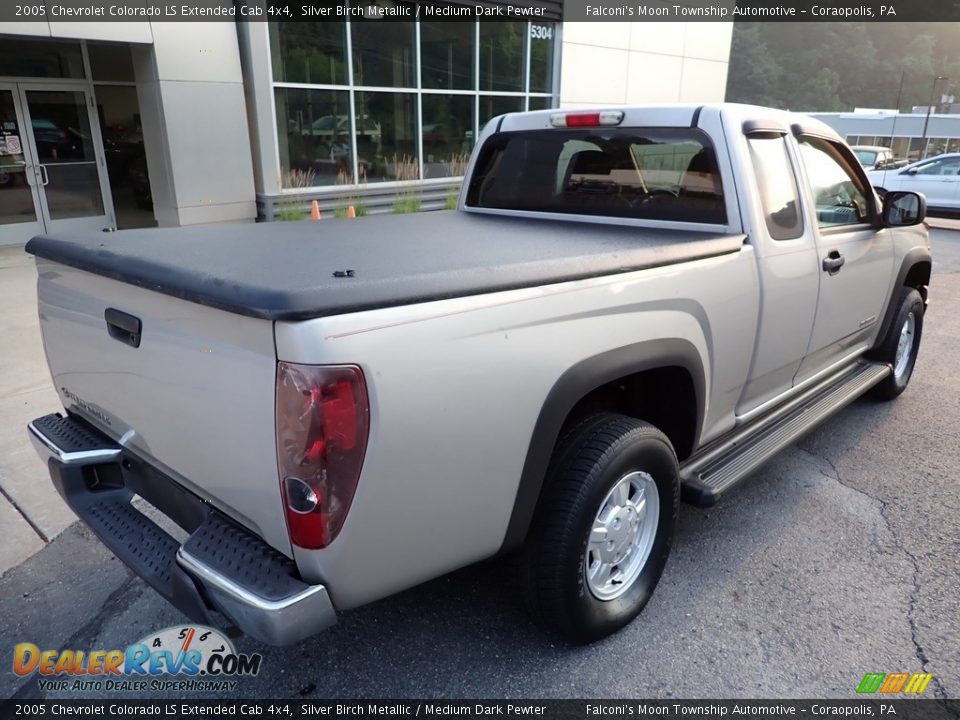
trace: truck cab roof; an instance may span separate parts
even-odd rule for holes
[[[487,132],[508,132],[551,128],[551,117],[566,114],[580,114],[609,111],[623,112],[623,120],[618,124],[622,127],[661,127],[696,126],[703,112],[714,112],[735,124],[747,124],[757,129],[808,134],[838,141],[843,140],[835,130],[820,120],[804,114],[739,103],[713,103],[709,104],[658,104],[627,106],[600,106],[552,109],[532,112],[506,114],[487,124]]]

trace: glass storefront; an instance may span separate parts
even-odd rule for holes
[[[505,113],[523,111],[523,98],[514,96],[494,96],[486,95],[480,97],[479,124],[479,128],[481,131],[488,121],[497,116]]]
[[[273,77],[276,82],[343,85],[347,83],[346,42],[346,27],[344,23],[294,23],[270,24]]]
[[[276,88],[275,95],[280,156],[283,160],[283,184],[288,187],[337,184],[337,177],[352,177],[352,133],[350,123],[350,106],[348,92],[339,90],[291,88]]]
[[[416,95],[411,93],[393,92],[357,92],[355,96],[355,129],[357,141],[357,156],[362,179],[373,182],[417,179],[418,171],[411,172],[411,165],[416,165]]]
[[[271,23],[269,34],[282,187],[294,188],[460,176],[477,135],[491,117],[507,112],[554,107],[554,80],[558,41],[555,23],[493,22],[384,22],[357,19],[352,21]]]
[[[408,88],[416,86],[415,67],[415,28],[413,22],[399,21],[384,22],[374,19],[352,21],[350,27],[354,84],[358,86]]]
[[[4,37],[0,51],[0,76],[13,76],[39,78],[81,79],[85,77],[81,45],[76,42],[23,40]]]
[[[482,22],[480,26],[480,90],[495,91],[520,92],[524,90],[524,70],[525,62],[527,26],[519,23],[505,22]]]
[[[10,38],[0,42],[0,245],[18,243],[43,232],[155,226],[131,51],[129,44]]]
[[[461,175],[473,143],[474,114],[474,98],[470,95],[441,95],[427,94],[422,96],[422,134],[424,178],[448,177]]]
[[[473,90],[475,86],[474,58],[475,54],[475,24],[460,22],[421,22],[420,27],[420,58],[422,69],[422,87],[428,89]]]

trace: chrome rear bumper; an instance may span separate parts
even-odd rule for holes
[[[55,487],[70,507],[113,553],[193,621],[222,626],[210,611],[217,611],[242,632],[271,645],[289,645],[323,630],[336,622],[336,613],[325,586],[307,584],[298,577],[294,562],[190,493],[154,468],[146,469],[143,462],[79,419],[48,414],[29,423],[28,432],[39,454],[46,461]],[[136,494],[158,508],[171,510],[167,515],[191,535],[182,545],[130,502]],[[178,505],[169,505],[173,496]]]

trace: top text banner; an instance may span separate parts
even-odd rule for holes
[[[232,20],[253,22],[274,21],[372,20],[381,21],[515,21],[552,22],[556,21],[593,22],[762,21],[767,22],[960,22],[960,0],[784,0],[624,0],[477,0],[473,2],[450,2],[446,0],[367,0],[186,0],[0,0],[0,22],[32,22],[191,21],[195,22]]]
[[[482,20],[489,21],[529,21],[552,22],[561,20],[564,0],[476,0],[472,2],[452,2],[448,0],[24,0],[0,0],[0,22],[35,22],[39,21],[72,22],[148,21],[157,22],[180,21],[303,21],[346,20],[404,21],[419,20],[458,21]]]

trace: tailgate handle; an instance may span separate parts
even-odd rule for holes
[[[104,313],[108,331],[112,338],[136,348],[140,346],[142,324],[140,319],[132,315],[113,308],[107,308]]]

